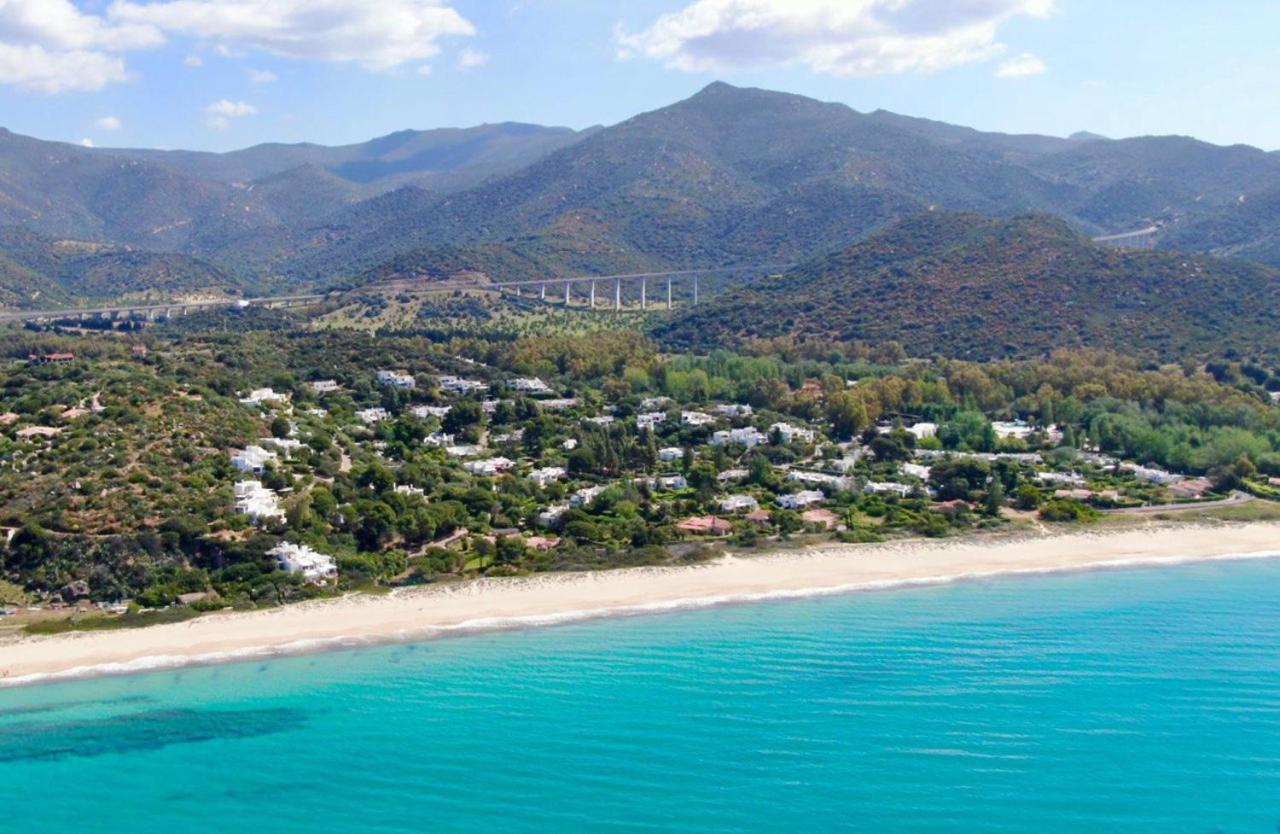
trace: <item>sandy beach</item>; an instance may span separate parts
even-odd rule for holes
[[[533,626],[600,616],[632,614],[686,607],[1047,572],[1167,564],[1219,558],[1245,558],[1280,555],[1280,524],[1152,525],[1120,531],[970,539],[938,542],[915,541],[873,545],[828,545],[774,555],[728,557],[693,567],[647,568],[476,581],[400,590],[385,596],[356,595],[256,612],[214,614],[186,622],[140,629],[19,637],[0,643],[0,685],[28,684],[60,678],[125,672],[402,639],[425,638],[469,630]]]

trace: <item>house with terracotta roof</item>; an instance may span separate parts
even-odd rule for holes
[[[676,523],[676,528],[683,532],[698,535],[713,535],[717,536],[728,535],[732,530],[731,522],[714,516],[701,516],[684,519]]]

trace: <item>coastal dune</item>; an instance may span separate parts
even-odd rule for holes
[[[0,643],[0,685],[28,684],[68,677],[118,673],[394,640],[426,638],[474,630],[542,625],[600,616],[632,614],[695,606],[1050,572],[1280,555],[1280,523],[1195,525],[1153,525],[1110,532],[985,537],[943,542],[910,541],[877,545],[827,545],[772,555],[727,557],[689,567],[645,568],[472,581],[400,590],[384,596],[355,595],[262,611],[214,614],[181,623],[138,629],[19,637]]]

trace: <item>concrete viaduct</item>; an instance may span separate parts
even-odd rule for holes
[[[520,297],[528,291],[541,301],[561,300],[565,306],[571,306],[576,296],[581,296],[590,310],[598,307],[597,298],[603,296],[605,308],[623,309],[623,284],[635,286],[638,292],[638,307],[642,310],[648,309],[653,299],[650,293],[650,283],[656,283],[658,294],[657,303],[669,310],[674,306],[674,283],[681,280],[690,280],[689,297],[690,303],[696,305],[700,298],[699,276],[703,276],[747,271],[754,272],[789,268],[792,264],[765,264],[757,265],[702,269],[543,279],[493,283],[482,286]],[[602,284],[605,293],[599,292]]]

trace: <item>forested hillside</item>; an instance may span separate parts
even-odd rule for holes
[[[15,227],[0,227],[0,305],[39,308],[141,295],[158,298],[171,298],[201,292],[239,294],[245,288],[237,279],[220,269],[200,260],[180,254],[147,252],[112,245],[72,240],[57,240]]]
[[[1114,250],[1092,244],[1058,219],[1038,214],[998,220],[971,214],[931,212],[901,221],[866,240],[788,272],[732,290],[662,326],[659,334],[672,344],[712,347],[755,338],[794,337],[901,343],[910,355],[984,358],[1042,356],[1059,346],[1101,347],[1169,360],[1195,356],[1280,351],[1275,323],[1280,315],[1280,281],[1275,272],[1258,266],[1189,255]]]
[[[0,133],[0,224],[17,225],[45,235],[190,255],[216,264],[262,290],[351,284],[362,273],[377,279],[409,269],[441,271],[432,254],[469,251],[502,267],[504,280],[640,268],[702,267],[805,260],[863,238],[891,222],[930,209],[975,212],[1002,218],[1028,212],[1050,213],[1090,237],[1153,227],[1156,247],[1280,263],[1275,195],[1280,193],[1280,155],[1244,146],[1221,147],[1179,136],[1111,140],[1086,134],[1065,138],[995,134],[876,110],[868,113],[795,95],[714,83],[692,97],[610,127],[580,131],[515,124],[397,133],[349,146],[261,145],[228,154],[92,149]]]

